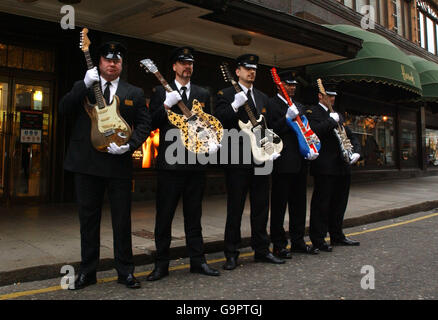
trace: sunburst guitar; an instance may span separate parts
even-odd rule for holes
[[[94,148],[101,152],[107,152],[107,147],[113,142],[120,146],[127,143],[131,136],[132,130],[126,121],[121,117],[119,110],[120,100],[115,94],[111,104],[107,105],[103,96],[99,83],[93,83],[93,89],[96,100],[96,104],[91,104],[87,97],[84,103],[84,107],[91,120],[91,142]],[[91,43],[87,35],[88,29],[84,28],[81,33],[81,38],[80,47],[84,53],[88,69],[92,69],[94,66],[89,51],[89,46]]]
[[[208,153],[211,144],[219,144],[223,136],[223,127],[220,121],[213,116],[204,112],[201,104],[198,100],[194,99],[192,104],[192,108],[190,111],[185,104],[181,101],[178,102],[178,106],[183,114],[178,114],[170,110],[167,111],[168,119],[172,124],[180,130],[181,139],[186,149],[194,153]],[[140,61],[140,66],[144,68],[146,71],[154,74],[168,93],[173,90],[161,74],[151,59],[144,59]]]

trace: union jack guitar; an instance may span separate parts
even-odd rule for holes
[[[312,149],[314,153],[318,153],[321,147],[320,140],[310,127],[308,120],[304,115],[299,115],[294,119],[286,118],[287,124],[292,128],[298,138],[299,148],[300,153],[305,159]],[[271,74],[274,82],[280,90],[283,96],[286,100],[289,106],[293,106],[293,103],[282,83],[280,77],[278,76],[276,68],[271,68]]]

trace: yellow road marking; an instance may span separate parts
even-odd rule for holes
[[[370,229],[362,231],[346,234],[346,236],[352,236],[378,231],[395,227],[419,221],[438,216],[438,212],[435,213],[405,221],[384,226]],[[0,300],[4,300],[17,298],[21,297],[26,296],[63,290],[60,286],[47,287],[47,288],[25,291],[2,295],[0,295]],[[169,268],[169,271],[188,269],[190,266],[188,263],[183,265],[175,266]],[[99,279],[96,283],[106,283],[116,281],[118,277],[107,277],[109,278]],[[152,271],[150,270],[134,274],[137,277],[142,277],[147,275]],[[209,260],[208,263],[212,264],[225,261],[225,258],[219,258],[221,259]],[[251,252],[249,253],[241,254],[240,257],[249,257],[255,254]],[[307,244],[311,244],[308,241]]]

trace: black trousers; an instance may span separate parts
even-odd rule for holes
[[[188,171],[160,170],[157,176],[156,216],[155,229],[156,259],[156,264],[164,267],[168,267],[170,258],[169,252],[171,241],[171,229],[172,223],[179,200],[182,195],[183,205],[184,227],[186,238],[186,245],[192,266],[205,262],[201,222],[202,210],[202,201],[205,184],[205,173],[202,171]]]
[[[314,175],[314,188],[311,203],[310,226],[309,235],[313,245],[318,246],[322,244],[328,231],[331,239],[338,240],[345,238],[342,229],[343,220],[348,201],[351,178],[350,175]]]
[[[272,173],[271,201],[271,208],[270,233],[271,241],[275,248],[285,248],[287,245],[287,240],[286,233],[284,229],[284,221],[286,210],[286,206],[288,206],[289,220],[289,233],[292,245],[303,245],[304,241],[306,218],[307,174],[307,171],[304,166],[301,171],[297,173]]]
[[[100,248],[100,232],[101,212],[105,190],[107,190],[110,203],[113,232],[114,252],[115,267],[120,276],[126,276],[134,271],[134,267],[132,249],[131,226],[131,190],[132,184],[131,179],[106,178],[84,174],[76,173],[75,178],[76,191],[79,208],[79,213],[81,240],[81,257],[80,272],[87,274],[92,274],[96,273],[99,260]]]
[[[254,175],[254,169],[226,169],[225,173],[227,192],[227,215],[224,240],[224,249],[226,257],[237,256],[239,252],[238,249],[241,242],[241,222],[248,191],[250,196],[250,212],[251,234],[251,245],[256,254],[264,255],[268,253],[270,241],[267,232],[267,225],[269,213],[269,175]]]

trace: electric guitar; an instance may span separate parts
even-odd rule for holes
[[[180,134],[184,145],[187,150],[196,153],[208,153],[210,144],[219,144],[223,136],[223,127],[220,121],[213,116],[204,112],[201,104],[198,100],[194,99],[192,104],[192,108],[190,111],[181,99],[177,104],[183,114],[181,115],[167,109],[168,120],[175,126],[180,129]],[[158,70],[158,69],[151,59],[144,59],[140,61],[140,66],[144,68],[146,71],[154,74],[168,93],[173,90]]]
[[[318,153],[321,147],[320,140],[310,127],[308,120],[304,115],[298,115],[293,119],[286,118],[287,124],[292,128],[298,138],[299,150],[301,154],[305,159],[312,149],[314,153]],[[293,103],[282,83],[277,73],[276,67],[271,69],[271,74],[274,82],[280,90],[283,96],[286,100],[289,106],[293,106]]]
[[[280,153],[283,147],[283,143],[280,137],[267,127],[266,121],[263,115],[260,115],[257,120],[255,116],[247,102],[243,106],[249,117],[249,121],[245,123],[240,120],[238,121],[238,125],[245,134],[249,136],[251,144],[251,149],[254,159],[258,162],[264,162],[270,159],[274,153]],[[242,90],[238,83],[233,79],[226,63],[223,63],[220,67],[222,71],[225,81],[231,83],[238,94]]]
[[[337,137],[341,151],[343,160],[347,163],[350,163],[352,155],[353,155],[353,146],[350,141],[348,137],[347,133],[343,125],[338,123],[338,127],[334,129],[335,136]],[[328,95],[327,94],[320,78],[318,78],[317,81],[318,88],[320,93],[324,95]],[[334,109],[333,111],[332,105],[328,104],[327,105],[328,108],[331,113],[334,113]]]
[[[132,131],[129,125],[121,116],[119,110],[119,98],[115,95],[111,104],[107,105],[103,96],[99,83],[97,82],[92,85],[96,100],[96,104],[91,104],[87,97],[84,103],[84,107],[91,120],[91,142],[94,148],[101,152],[107,152],[107,147],[113,142],[120,146],[126,144],[130,138]],[[81,33],[80,47],[84,53],[88,69],[94,68],[94,66],[89,51],[89,46],[91,43],[87,35],[88,29],[84,28]]]

